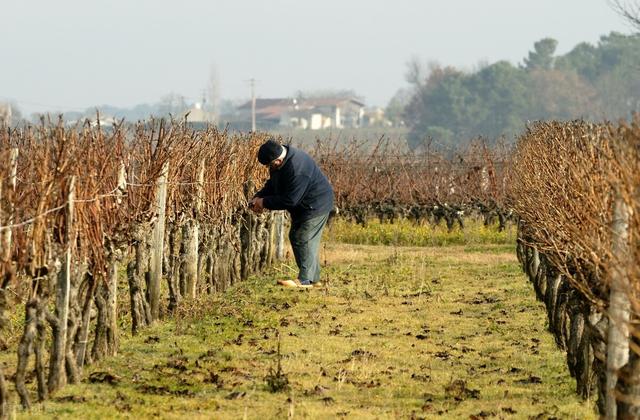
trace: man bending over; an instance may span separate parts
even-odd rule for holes
[[[333,188],[314,160],[305,152],[291,146],[283,146],[271,138],[258,149],[258,161],[269,168],[270,177],[249,203],[252,210],[260,214],[264,209],[273,210],[286,210],[290,213],[292,222],[289,237],[299,271],[298,278],[293,280],[279,280],[279,284],[286,287],[310,287],[319,285],[320,275],[319,247],[323,229],[333,208],[334,200]]]

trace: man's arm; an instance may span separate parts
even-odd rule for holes
[[[286,189],[284,194],[278,195],[267,195],[263,197],[263,203],[265,208],[272,210],[284,210],[298,205],[302,199],[304,194],[308,187],[310,181],[310,177],[303,175],[299,175],[290,180],[289,184]]]
[[[257,192],[254,196],[255,197],[262,198],[266,196],[273,195],[274,193],[273,185],[271,179],[268,179],[262,189]]]

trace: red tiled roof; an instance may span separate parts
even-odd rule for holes
[[[256,98],[256,109],[261,109],[269,107],[278,105],[283,106],[288,106],[293,104],[293,100],[289,98]],[[239,109],[251,109],[251,101],[249,101],[237,108]]]

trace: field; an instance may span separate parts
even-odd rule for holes
[[[174,319],[154,324],[135,337],[123,336],[118,355],[91,365],[82,384],[66,386],[48,402],[37,405],[29,412],[17,412],[19,418],[102,418],[106,417],[219,418],[434,418],[478,418],[493,417],[542,418],[597,418],[591,401],[582,402],[575,393],[575,383],[567,371],[564,354],[547,331],[544,307],[536,302],[532,288],[518,267],[511,238],[482,241],[480,226],[467,228],[467,243],[441,246],[353,245],[336,241],[336,236],[362,234],[360,226],[337,224],[329,234],[321,255],[325,261],[324,288],[309,290],[286,290],[274,286],[275,279],[292,275],[290,262],[281,263],[266,274],[235,285],[220,295],[204,296],[190,306],[185,306]]]

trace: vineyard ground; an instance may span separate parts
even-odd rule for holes
[[[327,265],[324,273],[328,281],[323,289],[285,290],[274,286],[275,279],[291,273],[289,262],[268,273],[232,287],[224,294],[194,303],[172,321],[163,322],[143,331],[139,336],[122,340],[119,355],[89,367],[84,383],[63,388],[52,400],[34,407],[30,413],[18,412],[17,418],[103,418],[107,417],[216,418],[283,418],[288,416],[318,418],[431,418],[439,415],[447,418],[524,417],[596,418],[592,401],[581,402],[574,392],[574,382],[567,371],[564,356],[546,330],[545,312],[518,266],[512,244],[479,244],[438,247],[410,247],[357,245],[329,242],[321,253]],[[278,331],[281,345],[282,369],[289,382],[289,390],[273,393],[268,390],[266,377],[277,364]]]

